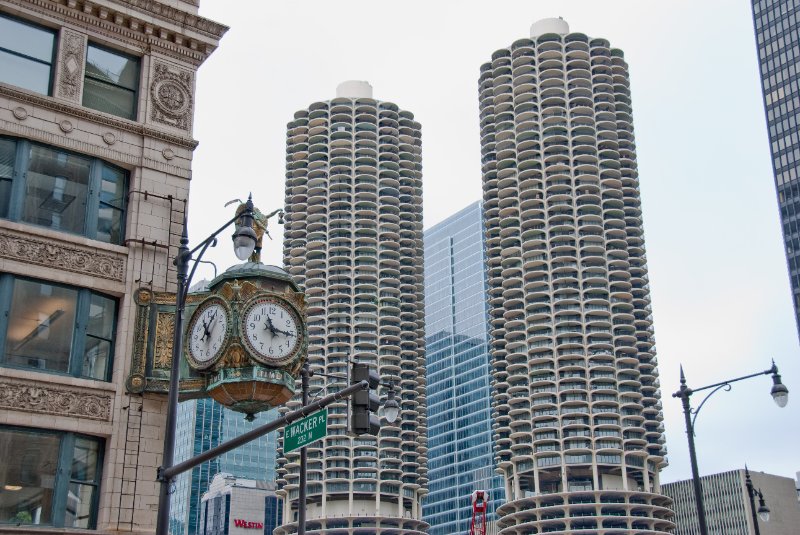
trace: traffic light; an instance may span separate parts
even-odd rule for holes
[[[351,398],[350,406],[351,410],[350,419],[351,432],[356,435],[368,434],[377,435],[380,429],[380,420],[376,413],[380,404],[378,394],[374,391],[378,388],[380,380],[377,371],[371,369],[367,364],[359,363],[353,363],[351,380],[354,384],[366,380],[369,384],[369,389],[356,391]]]

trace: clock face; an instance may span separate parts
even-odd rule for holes
[[[243,318],[243,330],[246,344],[256,357],[268,364],[275,365],[282,365],[291,360],[300,344],[301,332],[300,318],[290,305],[284,303],[280,300],[268,297],[263,297],[257,299],[249,305]]]
[[[190,362],[201,368],[210,366],[222,352],[228,333],[228,313],[226,307],[216,300],[201,305],[194,314],[190,323],[189,338],[189,350]]]

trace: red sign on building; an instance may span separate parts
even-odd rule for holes
[[[240,519],[233,519],[235,527],[243,528],[248,529],[263,529],[263,522],[258,522],[248,521]]]

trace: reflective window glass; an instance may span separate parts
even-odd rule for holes
[[[64,232],[77,234],[108,243],[121,244],[124,240],[128,172],[95,158],[90,158],[25,140],[0,136],[0,217],[41,226]]]
[[[0,364],[31,369],[46,372],[65,373],[76,376],[108,381],[111,373],[114,349],[117,311],[117,301],[112,298],[83,289],[47,283],[3,274],[0,278],[0,308],[9,310],[5,332],[0,332]]]
[[[78,290],[22,279],[16,279],[9,313],[7,334],[5,345],[5,362],[11,365],[49,371],[68,372],[76,313]]]
[[[139,60],[121,53],[115,52],[89,44],[87,51],[87,57],[83,96],[83,105],[87,107],[129,119],[135,119],[136,105],[136,93],[139,81]]]
[[[89,159],[34,144],[30,151],[30,161],[27,176],[26,195],[21,219],[26,222],[68,232],[84,234],[86,219],[86,207],[91,163]]]
[[[64,522],[65,527],[90,528],[92,524],[92,518],[97,487],[100,458],[100,444],[94,440],[83,438],[76,438],[74,446],[70,482]]]
[[[96,525],[98,494],[104,442],[96,438],[54,431],[0,426],[0,455],[8,462],[0,463],[0,524],[49,526],[94,529]]]
[[[47,95],[50,90],[55,34],[52,30],[37,26],[12,18],[0,15],[0,81],[39,93]]]
[[[122,243],[124,220],[124,210],[126,173],[119,169],[103,166],[101,173],[100,196],[97,229],[97,239],[109,243]]]
[[[60,443],[58,435],[0,429],[0,458],[14,461],[0,463],[0,522],[19,524],[52,524],[52,513]]]
[[[86,333],[86,340],[82,376],[103,379],[107,376],[108,366],[112,358],[114,329],[115,329],[116,304],[114,300],[97,294],[92,294],[89,306],[89,320]]]
[[[11,195],[13,174],[15,163],[16,144],[13,140],[0,138],[0,217],[8,217],[8,213]]]

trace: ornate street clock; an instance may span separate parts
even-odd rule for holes
[[[230,305],[223,299],[217,296],[210,296],[197,307],[189,323],[186,340],[187,352],[187,358],[191,366],[200,370],[204,370],[214,365],[219,360],[230,338],[230,320],[231,316]]]
[[[307,355],[307,333],[305,296],[283,269],[254,262],[248,262],[230,268],[210,282],[205,290],[188,294],[186,305],[187,322],[184,334],[184,363],[181,368],[181,399],[211,397],[227,407],[251,416],[259,412],[282,405],[294,395],[296,379]],[[171,361],[171,329],[174,324],[174,308],[175,298],[173,293],[155,292],[142,288],[135,294],[139,310],[137,318],[137,332],[144,340],[137,339],[128,387],[129,392],[157,391],[166,392]]]

